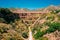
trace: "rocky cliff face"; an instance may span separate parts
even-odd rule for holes
[[[43,36],[48,38],[48,40],[60,40],[60,31],[56,30],[55,32],[48,34],[47,34]]]

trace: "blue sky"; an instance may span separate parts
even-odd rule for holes
[[[60,0],[0,0],[0,7],[9,8],[26,8],[33,9],[38,8],[42,8],[46,7],[50,5],[60,5]]]

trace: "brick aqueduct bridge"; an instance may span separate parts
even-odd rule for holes
[[[29,11],[26,11],[22,9],[21,10],[19,9],[17,10],[13,10],[15,11],[10,10],[14,13],[20,14],[18,15],[22,18],[30,17],[31,16],[36,17],[38,16],[34,16],[32,15],[36,15],[48,13],[48,11],[31,11],[33,10]]]

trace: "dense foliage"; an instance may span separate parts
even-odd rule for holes
[[[4,20],[5,20],[6,23],[14,22],[14,20],[19,18],[19,15],[15,13],[13,13],[7,8],[0,8],[0,18],[4,18],[3,19]],[[3,21],[3,22],[4,22],[5,21]],[[1,19],[1,20],[2,20],[2,19]]]

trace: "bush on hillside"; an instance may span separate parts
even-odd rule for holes
[[[13,13],[7,8],[0,8],[0,18],[3,18],[6,22],[7,23],[14,22],[15,19],[19,19],[19,15],[15,13]]]

